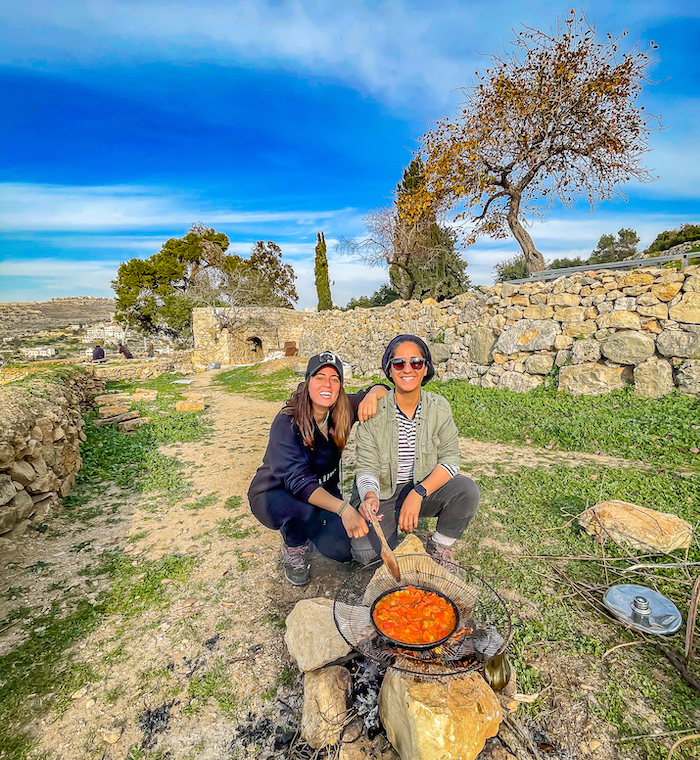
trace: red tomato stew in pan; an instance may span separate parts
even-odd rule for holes
[[[441,595],[422,589],[408,586],[387,594],[376,603],[373,612],[374,622],[379,631],[394,640],[409,645],[424,645],[440,641],[451,634],[458,623],[454,607]]]

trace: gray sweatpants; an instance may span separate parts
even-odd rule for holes
[[[444,536],[459,539],[479,508],[480,489],[474,481],[459,473],[440,488],[423,499],[420,512],[420,518],[438,517],[436,529]],[[383,515],[381,526],[389,544],[394,549],[398,543],[398,517],[404,500],[413,487],[413,483],[397,484],[396,492],[389,499],[381,500],[378,514]],[[378,558],[380,553],[380,543],[371,525],[369,533],[364,537],[351,539],[351,550],[353,559],[365,565]],[[354,486],[352,503],[359,505],[359,496]]]

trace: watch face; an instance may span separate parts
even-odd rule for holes
[[[419,484],[415,485],[413,490],[414,490],[422,497],[428,496],[427,495],[427,491],[423,485]]]

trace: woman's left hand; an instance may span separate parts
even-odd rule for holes
[[[410,491],[403,502],[399,516],[398,523],[399,529],[405,533],[411,533],[417,528],[422,499],[415,491]]]

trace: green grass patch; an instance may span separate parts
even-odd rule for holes
[[[235,495],[227,498],[223,505],[225,509],[229,510],[233,510],[237,509],[241,506],[242,502],[242,497]]]
[[[254,365],[249,367],[238,367],[222,372],[215,376],[214,382],[223,386],[228,392],[245,394],[252,397],[270,401],[283,402],[288,398],[291,392],[295,375],[293,368],[285,368],[264,376],[258,372],[260,365]]]
[[[216,524],[218,532],[224,537],[236,539],[243,539],[255,533],[255,529],[251,527],[241,527],[242,516],[219,519]]]
[[[182,505],[183,509],[190,510],[199,510],[215,504],[219,501],[219,497],[216,493],[211,493],[200,497],[194,502]]]
[[[233,691],[230,679],[226,672],[226,663],[221,659],[217,659],[212,668],[201,676],[197,675],[190,678],[188,693],[190,701],[189,709],[193,711],[201,704],[205,704],[213,699],[217,702],[219,708],[225,716],[234,712],[238,704],[238,699]]]
[[[496,440],[523,445],[528,438],[535,447],[553,443],[554,448],[568,451],[601,452],[620,457],[700,470],[700,456],[691,452],[690,448],[700,448],[700,401],[675,392],[656,400],[636,397],[631,389],[598,396],[577,396],[541,387],[524,394],[472,386],[467,381],[431,382],[427,389],[445,396],[450,402],[460,435],[484,441]]]

